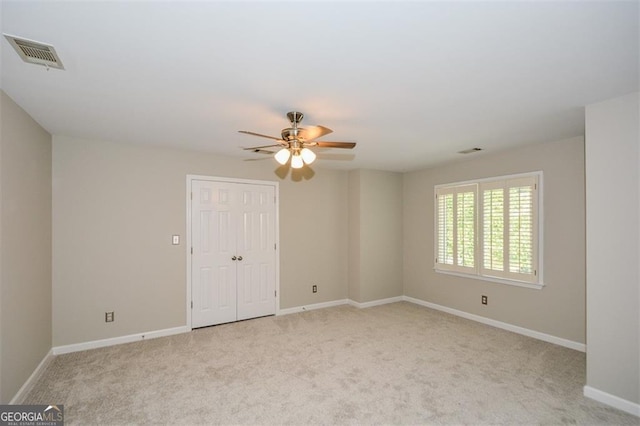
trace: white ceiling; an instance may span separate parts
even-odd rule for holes
[[[296,109],[306,114],[303,124],[321,124],[335,131],[322,140],[358,141],[355,151],[331,150],[335,154],[355,154],[350,160],[322,160],[331,167],[408,171],[462,158],[456,151],[477,146],[489,152],[516,145],[557,140],[584,134],[584,105],[639,90],[639,2],[361,2],[85,1],[2,1],[2,32],[54,45],[66,69],[61,71],[22,62],[3,36],[1,41],[1,88],[51,134],[199,150],[247,159],[261,155],[239,150],[244,146],[269,144],[269,140],[239,134],[236,130],[249,130],[276,136],[288,125],[285,112]]]

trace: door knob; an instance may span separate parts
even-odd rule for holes
[[[233,261],[235,261],[237,259],[236,256],[234,256],[230,259]]]
[[[243,259],[242,255],[241,257],[240,255],[238,258],[239,261],[242,261]]]

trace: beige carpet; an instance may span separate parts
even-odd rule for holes
[[[367,309],[344,306],[277,317],[270,317],[202,329],[180,335],[59,356],[52,363],[24,402],[35,404],[64,404],[66,424],[507,424],[640,424],[640,419],[583,397],[582,388],[585,382],[585,354],[407,303],[396,303]]]

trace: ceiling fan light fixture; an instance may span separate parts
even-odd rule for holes
[[[274,155],[275,160],[281,165],[285,165],[291,160],[291,168],[298,169],[311,164],[317,159],[316,153],[304,145],[323,148],[336,148],[351,149],[357,146],[355,142],[322,141],[317,139],[333,132],[332,130],[323,126],[298,127],[304,115],[298,111],[293,111],[286,114],[291,124],[290,128],[283,129],[281,133],[281,138],[244,130],[238,132],[250,135],[274,140],[271,145],[243,148],[245,150],[262,153],[274,153],[271,149],[276,148],[280,149]]]
[[[303,160],[299,153],[296,153],[292,156],[291,161],[291,167],[295,169],[303,168],[304,164]]]
[[[283,148],[276,153],[274,157],[279,164],[284,165],[288,162],[290,156],[290,152],[288,148]]]
[[[300,157],[301,156],[303,161],[307,164],[311,164],[315,161],[316,157],[316,154],[311,150],[307,148],[303,148],[300,153]]]

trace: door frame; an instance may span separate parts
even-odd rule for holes
[[[275,201],[275,222],[274,237],[276,246],[275,255],[275,288],[276,292],[275,309],[275,315],[280,311],[280,272],[279,268],[280,264],[279,219],[279,182],[275,181],[241,179],[233,178],[198,175],[186,175],[186,242],[185,246],[186,260],[186,271],[187,276],[186,283],[186,325],[189,330],[193,330],[192,323],[192,309],[191,305],[192,299],[191,283],[192,275],[192,258],[191,254],[192,240],[192,221],[191,190],[193,181],[198,180],[245,184],[249,184],[270,186],[274,187]]]

